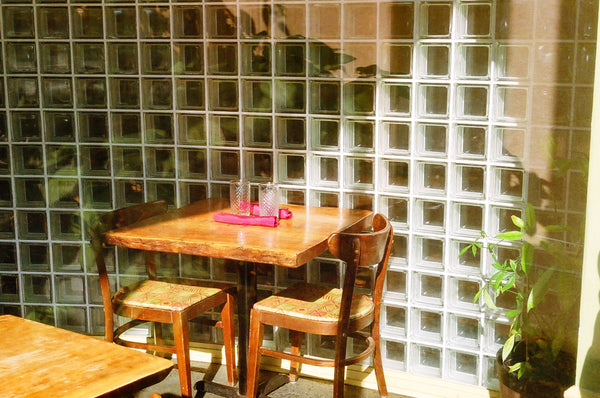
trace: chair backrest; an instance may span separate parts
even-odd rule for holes
[[[112,296],[106,266],[104,255],[104,234],[110,230],[127,226],[155,215],[161,214],[167,212],[167,203],[163,200],[126,207],[103,214],[90,226],[89,230],[91,241],[91,245],[93,249],[98,270],[105,315],[105,322],[108,322],[108,316],[112,317],[112,306],[111,302]],[[108,327],[106,333],[112,333],[112,331],[108,332]]]
[[[346,262],[346,268],[344,280],[342,301],[339,320],[342,331],[347,328],[352,296],[358,267],[369,266],[377,266],[372,295],[373,302],[375,306],[375,322],[378,323],[379,317],[379,311],[387,267],[393,239],[393,229],[388,219],[381,214],[375,214],[373,220],[372,231],[354,233],[344,232],[332,234],[329,238],[328,243],[329,250],[332,255]]]

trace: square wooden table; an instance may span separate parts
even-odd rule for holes
[[[276,228],[257,226],[238,225],[215,222],[212,215],[217,212],[229,212],[229,201],[225,199],[207,199],[142,221],[121,229],[108,232],[105,237],[107,243],[136,249],[186,254],[236,260],[240,261],[237,275],[238,301],[237,305],[239,326],[238,338],[239,360],[238,366],[239,387],[234,396],[246,393],[248,335],[250,310],[256,299],[256,263],[270,264],[286,267],[299,267],[327,250],[327,239],[332,233],[348,230],[361,230],[370,225],[373,213],[367,210],[358,210],[324,207],[309,207],[293,205],[284,205],[294,214],[291,219],[280,221]],[[230,392],[210,390],[211,392],[227,396],[232,396]]]
[[[171,361],[95,338],[25,319],[9,315],[2,315],[0,319],[0,397],[41,397],[86,398],[102,396],[118,397],[127,392],[131,392],[158,382],[165,378],[173,366]]]

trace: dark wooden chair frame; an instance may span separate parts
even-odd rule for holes
[[[220,321],[205,319],[201,320],[222,329],[224,342],[228,381],[231,386],[235,385],[236,379],[235,370],[234,287],[229,285],[210,282],[199,284],[197,280],[185,279],[175,279],[163,280],[170,283],[186,284],[222,288],[220,292],[204,300],[192,303],[182,310],[153,308],[149,306],[126,306],[114,302],[105,261],[105,250],[104,234],[110,230],[123,227],[167,211],[166,201],[156,201],[119,209],[105,214],[90,229],[91,240],[99,275],[104,311],[106,341],[133,348],[156,352],[176,354],[182,397],[192,397],[191,372],[189,349],[189,321],[223,304]],[[124,340],[120,336],[129,329],[145,322],[151,322],[153,326],[154,344]],[[162,338],[161,327],[155,323],[171,324],[173,328],[174,345],[166,345]],[[150,279],[157,279],[155,258],[156,252],[147,252],[147,271]],[[119,327],[114,329],[113,313],[132,319]]]
[[[247,398],[257,397],[259,369],[261,354],[291,361],[289,380],[294,382],[298,376],[300,363],[311,365],[334,367],[334,384],[333,397],[342,398],[344,393],[345,370],[347,366],[361,362],[374,353],[373,363],[380,396],[387,396],[387,388],[384,376],[380,345],[380,334],[379,330],[381,301],[388,261],[393,239],[393,231],[390,223],[382,214],[375,214],[373,221],[373,232],[352,233],[348,232],[332,234],[328,241],[328,248],[332,255],[346,262],[346,267],[338,322],[323,322],[255,308],[251,310],[248,371]],[[364,316],[351,320],[351,304],[355,288],[355,283],[358,267],[377,265],[372,297],[374,308]],[[300,356],[302,341],[304,333],[336,336],[335,356],[333,360]],[[276,326],[290,330],[291,349],[289,353],[269,349],[262,346],[265,324]],[[364,339],[368,345],[362,353],[346,359],[347,338]],[[362,330],[371,325],[370,335]]]

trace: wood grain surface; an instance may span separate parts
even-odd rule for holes
[[[140,387],[157,382],[166,376],[174,365],[171,361],[91,337],[17,317],[3,314],[0,318],[0,397],[53,397],[86,398],[104,395],[134,384]]]

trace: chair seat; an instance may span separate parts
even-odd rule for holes
[[[253,306],[256,310],[273,313],[298,318],[302,320],[308,319],[321,322],[330,322],[335,323],[338,321],[341,304],[342,294],[341,289],[300,282],[291,287],[258,302]],[[362,294],[354,293],[352,302],[350,318],[352,320],[366,316],[374,310],[374,304],[370,298]]]
[[[120,289],[113,298],[113,303],[118,306],[122,305],[126,306],[150,308],[162,310],[177,311],[182,311],[194,304],[220,293],[222,293],[222,289],[216,288],[185,285],[174,284],[162,281],[152,280],[145,280],[138,283]]]

